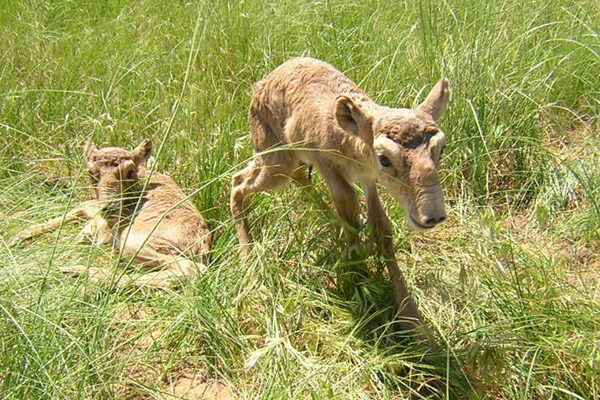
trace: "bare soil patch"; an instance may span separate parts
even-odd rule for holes
[[[222,382],[217,380],[207,380],[200,374],[196,374],[188,372],[180,375],[168,383],[168,391],[170,399],[203,400],[232,400],[236,398],[230,388]]]

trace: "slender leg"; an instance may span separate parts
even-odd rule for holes
[[[342,222],[342,232],[345,242],[345,246],[343,247],[344,259],[351,262],[343,266],[338,277],[337,282],[338,286],[347,298],[352,296],[360,282],[368,276],[368,272],[363,261],[363,256],[360,252],[358,230],[360,222],[359,214],[360,208],[355,189],[336,169],[327,166],[324,168],[320,166],[319,171],[330,190],[333,203],[337,213]]]
[[[130,283],[136,286],[163,287],[170,287],[184,282],[193,280],[198,274],[206,272],[207,266],[200,263],[195,263],[185,257],[168,255],[160,255],[158,262],[169,267],[160,271],[143,274],[138,274],[126,275],[123,280],[125,285]]]
[[[381,205],[377,192],[376,185],[372,182],[365,186],[368,208],[368,223],[373,226],[377,241],[385,258],[386,263],[394,291],[398,317],[402,328],[406,330],[412,330],[416,328],[422,328],[427,334],[428,332],[417,306],[409,294],[405,279],[401,273],[395,258],[393,240],[393,233],[388,219]],[[425,336],[419,335],[425,340]]]
[[[109,223],[102,215],[96,215],[88,221],[76,237],[75,242],[78,243],[91,243],[98,246],[106,244],[112,244],[113,240],[113,234]]]
[[[131,285],[140,287],[167,288],[193,279],[200,273],[206,272],[207,267],[202,264],[197,264],[186,258],[180,256],[160,255],[158,262],[166,266],[166,268],[160,271],[143,274],[126,274],[118,276],[117,287],[121,288]],[[62,272],[81,275],[85,274],[89,275],[89,282],[97,282],[109,280],[116,272],[108,268],[89,268],[85,266],[74,266],[70,267],[59,268]]]
[[[233,186],[230,198],[230,205],[236,228],[242,258],[246,259],[249,255],[248,245],[250,241],[247,222],[246,218],[247,214],[247,193],[245,189],[248,182],[257,178],[260,172],[260,168],[256,167],[254,162],[251,162],[246,168],[234,175],[232,182],[232,186]]]
[[[344,230],[346,235],[346,239],[351,243],[356,243],[358,239],[357,231],[360,223],[359,217],[360,209],[360,205],[357,198],[355,190],[338,171],[330,167],[319,166],[319,172],[323,178],[330,190],[333,202],[338,215],[346,225]]]
[[[71,224],[83,219],[92,219],[98,214],[102,207],[95,201],[89,201],[81,204],[81,206],[69,212],[64,215],[50,220],[46,222],[34,225],[19,232],[8,241],[10,246],[31,240],[41,235],[56,229],[65,224]]]
[[[250,238],[246,218],[247,209],[246,204],[246,199],[248,195],[259,192],[282,188],[289,181],[293,168],[289,155],[284,152],[278,152],[259,157],[255,161],[250,163],[246,168],[236,174],[233,178],[233,187],[230,199],[230,204],[233,217],[235,221],[240,247],[240,252],[243,259],[247,259],[249,252],[248,244],[250,243]]]

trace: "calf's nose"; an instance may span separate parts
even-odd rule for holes
[[[432,227],[441,223],[445,221],[446,219],[446,214],[444,210],[440,210],[442,211],[427,214],[422,216],[421,219],[421,224],[427,227]]]

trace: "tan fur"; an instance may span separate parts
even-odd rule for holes
[[[73,223],[83,219],[89,220],[78,236],[77,241],[91,240],[97,244],[110,244],[125,257],[145,267],[161,268],[156,272],[119,276],[116,284],[121,287],[129,284],[154,287],[167,287],[186,279],[190,279],[206,269],[206,258],[211,246],[211,234],[202,216],[173,180],[167,176],[156,172],[151,174],[145,169],[145,164],[150,155],[152,146],[149,140],[145,140],[133,151],[112,147],[99,149],[89,140],[84,147],[84,153],[97,200],[86,202],[76,209],[47,222],[25,229],[11,239],[11,244],[26,241],[68,223]],[[115,275],[105,268],[89,268],[82,266],[61,268],[63,271],[81,274],[88,273],[92,282],[107,279]]]
[[[327,63],[309,58],[295,58],[284,63],[255,85],[249,112],[251,138],[256,154],[254,161],[233,177],[233,189],[231,195],[231,208],[235,221],[243,259],[248,256],[250,239],[246,219],[246,197],[252,193],[281,188],[305,166],[315,166],[330,189],[333,202],[339,215],[344,222],[355,228],[359,226],[359,204],[353,184],[360,183],[365,191],[368,209],[368,222],[375,227],[376,240],[381,244],[395,292],[400,319],[407,329],[422,324],[420,313],[408,293],[406,285],[395,260],[391,227],[378,197],[376,183],[378,179],[407,210],[407,220],[413,228],[423,230],[431,228],[445,219],[444,198],[437,172],[437,168],[445,142],[444,135],[435,122],[444,113],[450,94],[447,79],[440,80],[422,104],[414,110],[390,108],[376,104],[346,76]]]

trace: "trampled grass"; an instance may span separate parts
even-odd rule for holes
[[[398,399],[408,398],[600,399],[600,267],[598,256],[600,233],[600,186],[598,120],[600,113],[600,4],[595,1],[376,1],[185,2],[137,1],[0,1],[0,229],[0,397],[10,399],[171,399],[174,394],[203,399],[216,392],[200,383],[219,382],[221,395],[245,399]],[[449,77],[453,92],[452,104],[440,123],[449,139],[441,170],[448,201],[449,221],[437,231],[423,235],[408,231],[401,208],[383,193],[385,205],[394,226],[400,265],[440,345],[428,352],[406,339],[393,323],[391,288],[377,256],[365,261],[371,272],[367,277],[347,262],[344,243],[336,239],[336,219],[298,188],[256,196],[250,220],[255,241],[251,265],[241,267],[228,202],[231,174],[252,157],[245,117],[253,84],[285,59],[304,54],[333,63],[382,104],[414,107],[441,76]],[[72,244],[77,228],[68,226],[25,247],[7,248],[6,240],[24,226],[63,214],[72,204],[90,197],[80,148],[91,134],[99,145],[134,146],[147,136],[157,145],[156,169],[169,173],[189,193],[214,230],[215,240],[209,272],[187,287],[169,291],[131,289],[118,291],[58,273],[59,266],[78,264],[126,267],[109,249]],[[318,177],[315,196],[329,196]],[[186,395],[184,381],[197,378]]]

